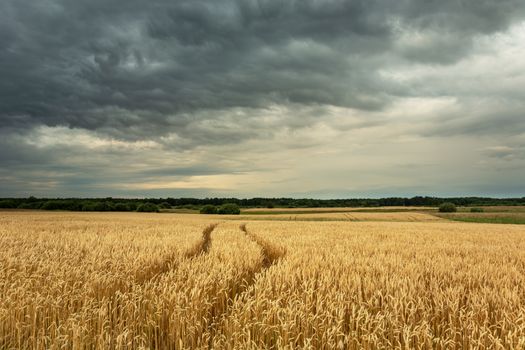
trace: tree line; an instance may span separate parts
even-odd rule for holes
[[[437,197],[419,196],[409,198],[397,197],[379,198],[321,199],[301,198],[251,198],[247,199],[231,198],[163,198],[129,199],[108,197],[104,198],[37,198],[32,196],[28,198],[6,198],[0,199],[0,208],[81,211],[158,211],[162,209],[177,208],[181,209],[200,210],[207,205],[218,207],[228,204],[235,204],[242,208],[270,208],[355,207],[422,206],[428,206],[437,207],[443,203],[448,202],[458,206],[499,206],[503,205],[510,206],[525,205],[525,197],[517,198],[460,197],[444,198]]]

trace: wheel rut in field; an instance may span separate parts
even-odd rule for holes
[[[151,265],[147,268],[141,281],[136,281],[139,283],[143,283],[171,270],[177,262],[181,260],[179,253],[177,252],[168,256],[159,263],[157,264]],[[198,256],[203,255],[208,253],[212,243],[211,240],[211,234],[218,224],[211,224],[203,229],[201,238],[195,245],[183,254],[183,259],[192,259]]]
[[[348,213],[344,213],[344,217],[349,221],[350,221],[354,222],[359,221],[356,217]]]
[[[287,252],[285,248],[276,245],[251,232],[246,228],[246,224],[241,224],[240,229],[245,235],[249,239],[256,243],[260,248],[262,255],[262,262],[258,265],[251,269],[246,270],[244,274],[241,278],[241,284],[238,280],[230,286],[226,302],[217,301],[213,307],[213,314],[207,327],[210,331],[210,338],[208,339],[209,349],[213,349],[213,341],[218,332],[222,322],[230,313],[231,308],[237,297],[247,291],[253,286],[263,273],[280,260],[285,257]]]
[[[185,253],[185,258],[193,258],[200,255],[208,253],[211,247],[212,242],[211,241],[211,234],[217,226],[219,224],[215,223],[209,225],[203,230],[201,240],[191,249]]]
[[[164,259],[158,264],[150,265],[146,270],[142,279],[136,282],[141,284],[158,277],[174,268],[177,262],[181,260],[179,252],[175,252]],[[212,245],[211,235],[218,223],[207,225],[203,230],[200,240],[191,248],[184,253],[183,254],[183,259],[191,259],[208,253]]]
[[[247,230],[246,224],[241,224],[240,227],[241,230],[246,236],[259,245],[263,255],[263,261],[262,265],[263,269],[267,269],[274,264],[280,259],[286,255],[286,250],[282,247],[277,246],[269,242],[257,235]]]
[[[112,289],[107,289],[100,295],[97,297],[110,297],[114,295],[118,292],[124,293],[130,291],[134,285],[141,285],[157,278],[175,268],[181,261],[195,258],[202,255],[207,254],[211,247],[212,242],[211,235],[218,224],[216,223],[207,226],[203,229],[201,237],[198,242],[185,252],[174,252],[166,256],[161,260],[143,267],[145,268],[132,277],[132,283],[118,284],[114,285]]]

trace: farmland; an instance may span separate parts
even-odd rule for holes
[[[435,349],[484,348],[525,349],[525,226],[455,222],[422,212],[379,212],[285,213],[231,216],[132,213],[0,212],[0,349],[249,349],[280,348],[342,349],[411,348]]]

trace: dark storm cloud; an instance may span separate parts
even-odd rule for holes
[[[409,1],[283,1],[162,1],[110,0],[48,1],[5,0],[0,6],[0,126],[21,129],[42,125],[54,126],[61,125],[92,130],[123,139],[146,139],[172,132],[191,139],[191,132],[202,143],[254,137],[248,133],[231,133],[214,141],[213,129],[202,135],[194,126],[196,121],[215,120],[218,113],[226,113],[232,108],[264,108],[273,104],[322,105],[341,106],[365,110],[379,110],[386,107],[405,87],[383,80],[377,72],[390,60],[406,60],[411,62],[448,64],[468,55],[472,40],[476,35],[493,33],[505,29],[523,14],[524,3],[518,0],[494,1]],[[419,33],[419,43],[404,44],[400,38],[407,33]],[[299,120],[283,120],[284,127],[309,122]]]
[[[458,192],[472,182],[480,192],[490,193],[504,171],[509,190],[520,186],[524,167],[525,66],[518,59],[525,54],[525,3],[521,0],[228,0],[155,0],[146,2],[137,0],[4,0],[0,2],[0,195],[166,195],[196,195],[303,195],[386,194],[391,187],[396,194],[440,191],[443,187]],[[434,169],[398,164],[427,164],[431,157]],[[450,175],[437,177],[435,166]]]

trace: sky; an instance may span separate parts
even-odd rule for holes
[[[409,196],[419,195],[525,197],[525,0],[148,0],[1,0],[0,5],[0,196],[79,197],[298,197],[331,198]]]

